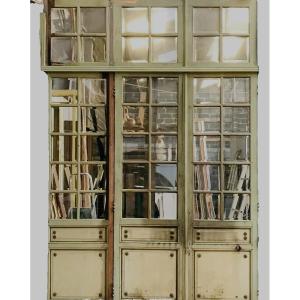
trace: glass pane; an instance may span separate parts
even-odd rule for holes
[[[163,219],[177,219],[177,194],[175,193],[160,193],[156,192],[151,194],[151,216],[152,218]]]
[[[221,144],[220,137],[200,136],[194,136],[194,161],[219,161],[220,159],[220,152]]]
[[[148,216],[148,193],[136,192],[126,192],[124,193],[123,194],[123,209],[122,217],[125,218],[147,218]]]
[[[72,63],[76,61],[77,59],[77,38],[69,37],[55,37],[51,38],[51,63],[58,64],[68,63]]]
[[[249,102],[250,98],[250,79],[248,78],[223,78],[224,103],[244,103]]]
[[[159,104],[177,104],[178,102],[178,79],[176,78],[153,78],[152,83],[152,103]]]
[[[152,60],[153,62],[172,63],[177,62],[177,38],[169,37],[159,37],[155,38],[152,38]]]
[[[194,37],[194,61],[199,62],[219,62],[219,37]]]
[[[152,130],[155,132],[176,132],[177,130],[177,107],[152,107]]]
[[[105,190],[106,188],[106,165],[100,164],[82,164],[80,168],[80,175],[81,180],[80,182],[81,184],[80,189],[84,191],[89,190]]]
[[[105,161],[106,159],[106,140],[104,137],[96,136],[81,136],[81,150],[80,148],[81,156],[81,161]]]
[[[126,103],[144,103],[148,102],[148,79],[146,78],[133,78],[129,77],[127,78],[123,78],[123,102]]]
[[[123,108],[123,130],[129,132],[147,132],[148,130],[148,108],[146,107],[137,107],[127,106]]]
[[[52,90],[51,103],[57,103],[66,104],[77,105],[77,80],[74,78],[52,78]]]
[[[209,108],[205,107],[195,107],[194,110],[193,118],[194,128],[194,133],[216,132],[220,132],[220,109],[218,108],[213,107]]]
[[[148,164],[123,164],[123,188],[126,189],[144,189],[148,187]]]
[[[52,8],[51,11],[51,33],[73,33],[75,32],[76,24],[76,9],[74,8]]]
[[[218,78],[194,78],[193,81],[194,100],[194,104],[205,104],[220,103],[220,79]]]
[[[224,136],[224,160],[229,161],[242,160],[246,160],[246,161],[250,159],[250,137],[248,136]]]
[[[149,39],[147,38],[142,38],[126,37],[128,38],[123,38],[123,61],[125,62],[144,63],[148,62],[149,41]]]
[[[77,160],[77,137],[75,136],[52,136],[51,139],[51,160],[54,161],[73,161],[73,162]]]
[[[77,188],[77,165],[73,164],[54,164],[52,165],[51,166],[51,171],[50,169],[51,174],[50,179],[51,177],[51,190],[69,190],[75,192]]]
[[[106,9],[104,8],[94,8],[96,7],[90,8],[83,8],[83,6],[80,10],[81,20],[81,29],[82,33],[106,33]]]
[[[137,7],[133,8],[123,8],[122,10],[123,14],[122,19],[122,32],[125,33],[148,33],[149,31],[148,13],[148,9],[146,8]]]
[[[249,58],[249,38],[243,37],[233,37],[229,36],[227,37],[223,37],[223,61],[228,62],[248,62]]]
[[[102,133],[106,131],[106,111],[105,107],[81,107],[81,117],[80,128],[81,132],[98,132]]]
[[[207,191],[214,190],[220,190],[220,166],[218,165],[195,165],[194,168],[194,189],[197,190],[203,190]]]
[[[107,216],[107,201],[106,194],[94,193],[82,193],[80,196],[81,200],[80,215],[80,219],[91,219],[106,218]]]
[[[223,33],[238,34],[245,34],[249,33],[249,9],[247,8],[223,8]]]
[[[77,217],[77,194],[75,193],[51,193],[49,197],[50,204],[49,207],[50,219],[76,219]]]
[[[136,159],[137,160],[148,160],[148,137],[146,136],[124,136],[123,139],[123,159],[126,160]]]
[[[162,33],[162,34],[169,33],[176,33],[177,31],[177,8],[151,8],[151,33],[157,34]]]
[[[219,194],[209,193],[203,193],[199,194],[194,194],[194,218],[196,219],[207,220],[211,220],[220,219],[220,196]]]
[[[250,126],[250,117],[249,108],[247,107],[228,107],[224,108],[224,132],[249,132]]]
[[[95,105],[102,104],[106,103],[106,80],[104,79],[83,79],[82,82],[83,86],[82,91],[83,95],[81,99],[80,98],[80,103],[84,104]]]
[[[76,133],[77,131],[77,108],[75,107],[52,107],[51,110],[51,132],[62,133]]]
[[[154,189],[159,189],[176,190],[177,186],[177,165],[175,164],[154,164],[152,165],[151,174],[151,187]]]
[[[250,220],[250,195],[246,194],[224,194],[224,219],[229,220]]]
[[[102,37],[83,37],[81,38],[82,48],[82,61],[85,62],[98,62],[105,61],[106,55],[106,39]]]
[[[163,161],[176,161],[177,159],[177,136],[170,136],[161,135],[157,136],[152,136],[151,151],[151,156],[152,160]]]
[[[224,172],[224,184],[225,184],[224,188],[225,190],[234,191],[250,191],[250,166],[248,165],[225,165]]]
[[[220,28],[219,21],[219,8],[194,8],[193,11],[193,33],[218,33]]]

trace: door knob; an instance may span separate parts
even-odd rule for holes
[[[236,245],[235,248],[235,250],[239,252],[240,250],[241,252],[241,248],[242,249],[240,245]]]

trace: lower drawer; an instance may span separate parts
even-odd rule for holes
[[[106,229],[104,228],[89,227],[87,228],[75,228],[54,227],[56,228],[51,228],[50,233],[50,242],[69,241],[71,242],[76,241],[98,241],[105,242],[106,240]]]
[[[247,244],[251,242],[250,231],[250,229],[195,229],[194,232],[194,242],[197,243],[232,243]]]

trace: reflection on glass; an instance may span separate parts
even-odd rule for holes
[[[105,161],[106,159],[106,140],[104,137],[96,136],[81,136],[81,147],[80,151],[81,155],[81,161]]]
[[[238,34],[245,34],[249,33],[249,9],[247,8],[223,8],[223,33]]]
[[[77,194],[75,193],[51,193],[49,196],[49,209],[50,219],[76,219],[77,217]]]
[[[202,136],[194,136],[194,161],[219,161],[220,159],[220,150],[221,146],[220,137]]]
[[[106,103],[106,80],[104,79],[83,79],[82,82],[82,91],[83,95],[80,99],[80,103],[84,104],[93,105],[103,104]]]
[[[151,194],[151,216],[152,218],[161,219],[173,219],[171,220],[177,219],[177,194],[175,193],[160,193],[156,192]]]
[[[129,132],[143,132],[148,131],[148,117],[149,119],[148,112],[148,108],[142,106],[138,107],[127,106],[123,108],[123,130]]]
[[[55,37],[51,38],[51,63],[57,64],[68,63],[72,63],[76,61],[77,59],[77,39],[72,37]]]
[[[77,160],[77,137],[75,136],[52,136],[51,139],[51,160],[54,161],[73,161],[73,162]]]
[[[199,62],[219,62],[219,37],[194,37],[194,61]]]
[[[177,136],[156,135],[158,136],[152,136],[151,149],[151,154],[152,160],[163,161],[176,161],[177,159]]]
[[[152,130],[155,132],[173,132],[177,131],[177,117],[178,119],[177,107],[153,107],[152,110]]]
[[[194,129],[194,133],[216,132],[220,132],[220,109],[216,107],[195,107],[194,110],[193,119]]]
[[[148,33],[149,31],[148,12],[148,8],[135,7],[133,8],[123,8],[122,10],[123,14],[122,19],[122,32],[125,33]]]
[[[123,38],[123,61],[125,62],[144,63],[148,62],[149,41],[148,38],[137,37],[126,37],[128,38]]]
[[[250,195],[246,194],[224,194],[224,219],[227,220],[250,220]]]
[[[176,78],[153,78],[152,83],[152,103],[159,104],[177,104],[178,100],[178,79]]]
[[[82,193],[80,196],[81,203],[80,208],[80,219],[93,219],[106,218],[107,216],[107,201],[106,194],[94,193]]]
[[[176,190],[177,186],[177,165],[175,164],[154,164],[152,165],[151,174],[151,187],[154,188],[159,189]]]
[[[123,195],[123,200],[122,217],[125,218],[147,218],[148,216],[148,193],[138,192],[124,192]]]
[[[250,126],[250,117],[249,108],[247,107],[225,107],[224,110],[224,132],[249,132]]]
[[[77,105],[77,82],[75,78],[52,78],[52,91],[51,102],[54,103]]]
[[[218,78],[194,78],[193,83],[194,100],[194,104],[203,104],[220,103],[220,79]]]
[[[75,107],[52,107],[51,110],[51,132],[62,133],[76,133],[77,131],[77,108]]]
[[[224,78],[223,81],[223,91],[224,95],[223,100],[224,98],[224,103],[244,103],[249,102],[250,98],[250,78]]]
[[[177,31],[177,8],[151,8],[151,33],[157,34],[162,33],[162,34],[169,33],[176,33]]]
[[[126,189],[144,189],[148,187],[148,165],[146,164],[123,164],[123,188]]]
[[[220,166],[218,165],[195,165],[194,168],[194,189],[197,190],[203,190],[207,191],[216,190],[220,190]]]
[[[51,177],[51,190],[69,190],[75,192],[77,188],[77,165],[73,164],[54,164],[52,165],[51,166],[51,171],[50,169],[51,174],[50,179]]]
[[[250,137],[248,136],[225,136],[224,139],[224,160],[229,161],[241,160],[245,160],[248,161],[250,157]]]
[[[154,37],[156,38],[152,38],[152,61],[155,62],[162,62],[167,63],[165,62],[172,63],[177,62],[177,38],[169,37]]]
[[[148,137],[146,136],[124,136],[123,139],[123,159],[126,160],[135,160],[133,159],[139,160],[137,159],[143,160],[147,160],[148,158]]]
[[[105,107],[81,107],[81,117],[80,128],[81,132],[97,132],[102,133],[106,131],[106,116]]]
[[[75,32],[76,24],[76,9],[72,8],[52,8],[51,11],[51,33],[73,33]]]
[[[82,61],[85,62],[100,62],[105,60],[106,54],[106,39],[102,37],[82,37],[81,39],[82,53]]]
[[[123,102],[126,103],[144,103],[148,102],[148,79],[146,78],[140,78],[126,77],[128,78],[123,78]]]
[[[223,37],[223,61],[230,62],[247,62],[249,59],[249,38],[243,37],[239,37],[225,36],[227,37]]]
[[[95,190],[105,190],[106,188],[106,165],[100,164],[82,164],[80,167],[80,190],[84,191]]]
[[[234,191],[249,191],[250,189],[250,166],[248,165],[235,165],[231,164],[233,165],[225,165],[224,172],[224,184],[225,184],[224,188],[225,190]]]
[[[220,195],[215,193],[196,193],[198,194],[194,194],[194,219],[201,220],[213,220],[220,219]]]
[[[194,8],[193,11],[193,33],[218,33],[219,31],[219,8]]]
[[[86,33],[105,33],[106,31],[106,9],[104,8],[95,8],[97,7],[90,8],[86,8],[82,7],[80,10],[81,20],[81,32]]]

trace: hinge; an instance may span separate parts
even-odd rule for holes
[[[257,290],[257,296],[259,296],[259,290]]]
[[[114,285],[112,283],[112,290],[111,288],[112,294],[112,299],[114,299],[114,294],[115,296],[114,289]]]
[[[258,248],[259,240],[259,235],[257,238],[257,246]]]
[[[257,212],[259,212],[260,207],[260,203],[258,201],[257,203]]]

